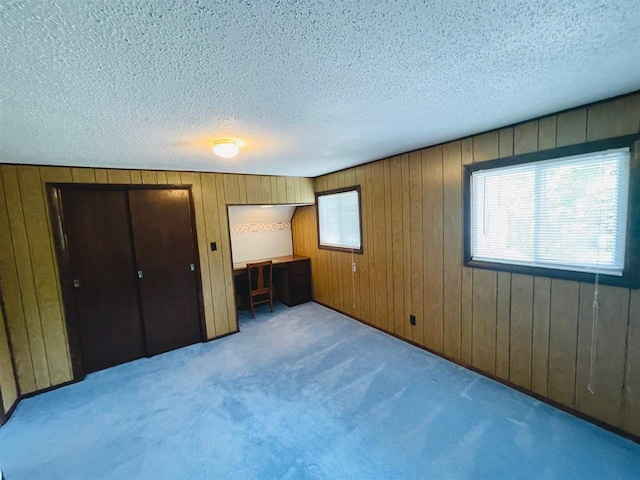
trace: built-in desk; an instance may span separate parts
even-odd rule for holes
[[[285,256],[235,263],[233,265],[234,275],[236,283],[236,290],[244,298],[244,293],[247,289],[246,267],[247,263],[256,263],[271,260],[273,263],[274,298],[288,306],[292,306],[307,302],[312,299],[311,284],[311,273],[310,258],[296,255]]]

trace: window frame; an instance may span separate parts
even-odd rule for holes
[[[356,185],[323,191],[315,193],[316,212],[317,240],[319,249],[327,250],[350,253],[363,254],[364,248],[364,243],[362,225],[362,203],[361,186],[358,184]],[[358,199],[358,214],[360,238],[360,248],[341,247],[325,245],[321,244],[320,237],[320,222],[319,197],[324,196],[348,192],[352,191],[356,191]]]
[[[622,276],[599,274],[599,283],[610,285],[636,289],[640,287],[640,146],[638,141],[640,134],[628,135],[551,149],[465,165],[463,176],[463,265],[467,267],[569,280],[590,283],[595,283],[596,274],[592,273],[494,262],[489,262],[472,259],[471,240],[472,225],[471,210],[471,176],[474,171],[512,166],[570,156],[597,152],[612,149],[630,147],[629,186],[627,220],[626,253]]]

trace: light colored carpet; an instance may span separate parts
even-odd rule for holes
[[[90,375],[85,381],[23,401],[7,424],[0,429],[0,467],[8,479],[52,479],[309,478],[559,478],[639,478],[640,446],[311,302],[291,309],[279,305],[274,315],[262,308],[256,320],[242,319],[240,334],[134,362]]]

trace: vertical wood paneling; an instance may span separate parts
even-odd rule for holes
[[[527,389],[531,389],[531,361],[533,317],[533,277],[526,275],[513,274],[511,285],[511,326],[510,349],[510,381],[517,385]]]
[[[534,283],[534,305],[532,343],[532,390],[537,393],[546,396],[548,395],[550,326],[550,307],[552,294],[551,287],[551,280],[547,278],[535,278]],[[546,117],[542,130],[538,127],[537,143],[539,149],[554,148],[557,142],[556,131],[553,127],[555,123],[548,120],[555,117]]]
[[[501,378],[508,379],[510,366],[510,337],[511,321],[510,317],[511,303],[511,274],[504,272],[498,272],[497,281],[496,329],[496,359],[495,361],[496,375]]]
[[[262,203],[267,204],[272,203],[271,186],[271,182],[270,177],[266,176],[260,176],[261,181]]]
[[[621,98],[613,101],[596,104],[588,108],[588,117],[587,140],[591,141],[635,133],[640,130],[640,95],[634,95]]]
[[[108,177],[106,169],[94,169],[95,181],[96,183],[101,184],[105,184],[109,183]]]
[[[547,396],[548,368],[549,326],[549,320],[551,293],[551,281],[549,278],[535,277],[534,282],[534,301],[532,343],[532,391]]]
[[[538,121],[533,121],[518,125],[514,129],[514,154],[516,155],[538,151]]]
[[[548,395],[551,399],[570,407],[574,406],[576,364],[579,297],[579,283],[562,280],[552,279],[552,292],[550,309],[549,362],[549,372]]]
[[[202,289],[205,314],[205,321],[207,329],[207,337],[210,338],[216,335],[216,330],[213,324],[214,314],[214,310],[212,298],[212,280],[209,273],[209,259],[207,255],[202,253],[207,251],[206,235],[198,235],[198,249],[200,253],[200,272],[202,283]],[[189,172],[181,173],[181,183],[184,184],[192,185],[193,204],[195,212],[196,224],[196,232],[206,232],[204,204],[203,203],[203,193],[200,174]]]
[[[13,248],[13,240],[11,234],[5,196],[5,191],[3,179],[4,175],[3,169],[0,167],[0,292],[2,292],[7,317],[6,321],[10,336],[14,345],[14,359],[20,387],[23,392],[31,392],[36,390],[35,374],[30,352],[30,345],[22,302],[22,295],[20,291],[15,258]]]
[[[131,184],[131,178],[130,171],[126,170],[122,170],[108,169],[107,172],[108,183],[115,184]]]
[[[411,186],[411,174],[408,153],[401,156],[401,174],[402,180],[401,184],[402,198],[402,222],[403,226],[402,233],[403,260],[402,267],[402,290],[404,307],[403,318],[403,332],[404,338],[409,338],[410,334],[411,326],[409,322],[409,315],[413,313],[412,304],[412,283],[411,260],[411,205],[410,200],[411,196],[410,192]]]
[[[47,355],[42,328],[33,272],[26,230],[26,225],[18,179],[17,167],[6,165],[2,167],[4,188],[13,246],[14,258],[16,263],[19,289],[21,294],[22,306],[27,330],[35,380],[37,389],[46,388],[51,385],[47,359]]]
[[[89,168],[71,168],[72,175],[72,179],[74,183],[95,183],[95,174],[93,169]]]
[[[302,178],[301,180],[303,185],[302,192],[302,197],[303,195],[302,201],[306,203],[314,203],[315,199],[314,195],[313,180],[309,178]]]
[[[636,289],[631,291],[629,319],[629,329],[627,342],[624,390],[623,401],[623,418],[622,427],[623,429],[636,435],[640,435],[640,290]]]
[[[514,155],[514,127],[508,127],[502,129],[498,131],[498,156],[502,158]]]
[[[157,183],[160,184],[168,184],[167,172],[163,171],[157,171],[156,174]],[[132,183],[136,183],[134,180],[134,174],[132,171],[131,175]]]
[[[2,394],[2,405],[0,405],[0,409],[6,412],[12,407],[18,396],[18,389],[15,382],[14,369],[11,358],[9,339],[7,332],[6,323],[2,309],[0,307],[0,391]]]
[[[220,335],[227,332],[228,327],[227,314],[227,300],[224,282],[219,282],[223,275],[222,256],[221,248],[215,251],[208,249],[205,241],[205,251],[200,250],[200,255],[207,255],[209,262],[209,269],[207,274],[211,280],[210,294],[212,298],[213,310],[213,319],[207,325],[208,330],[211,330],[210,335]],[[201,236],[205,236],[207,240],[215,241],[219,244],[221,236],[215,176],[213,173],[201,173],[201,180],[203,195],[203,209],[204,213],[205,229]]]
[[[259,176],[246,176],[247,202],[249,204],[253,204],[253,205],[262,203],[262,189],[261,180]]]
[[[352,290],[351,254],[349,253],[345,255],[338,252],[333,252],[337,262],[339,271],[340,289],[340,304],[345,312],[350,313],[352,309],[351,308],[353,294]],[[348,181],[347,171],[342,171],[337,173],[337,185],[339,189],[353,184]],[[297,182],[294,182],[294,192],[297,184]]]
[[[287,195],[286,178],[280,176],[276,179],[277,183],[277,187],[278,193],[277,200],[278,198],[278,203],[287,203]]]
[[[497,277],[496,272],[479,269],[473,271],[473,296],[472,315],[473,319],[472,348],[472,364],[483,371],[493,374],[495,373],[496,345],[496,311],[497,289]]]
[[[424,344],[424,311],[423,307],[424,295],[423,256],[423,220],[422,157],[420,152],[411,152],[409,156],[410,184],[410,210],[411,274],[412,312],[416,317],[416,325],[407,327],[406,337],[411,340],[420,344]]]
[[[538,150],[542,150],[554,148],[556,145],[556,140],[557,120],[556,116],[548,116],[550,117],[545,117],[539,120],[538,125],[539,140],[538,143]]]
[[[39,167],[41,183],[44,199],[48,194],[47,183],[70,183],[73,181],[71,169],[63,167]],[[57,294],[57,301],[59,305],[60,312],[63,312],[61,296],[61,286],[59,282],[60,275],[55,252],[55,242],[53,234],[53,228],[51,219],[49,206],[47,205],[44,215],[47,228],[49,243],[49,249],[53,264],[54,278],[50,280],[55,286]],[[69,365],[68,377],[62,381],[72,380],[72,376],[70,354],[68,350],[67,341],[66,323],[62,320],[62,330],[54,328],[48,331],[60,331],[64,337],[61,341],[49,341],[49,345],[64,345],[63,349],[64,353],[67,357]],[[40,318],[43,325],[48,323],[49,318]],[[54,324],[57,318],[53,316],[51,320]],[[54,356],[62,354],[56,352]]]
[[[151,171],[145,170],[141,172],[142,183],[145,184],[157,184],[157,175],[155,171]],[[177,179],[174,176],[174,180],[178,180],[177,181],[178,185],[180,183],[179,174],[178,172],[171,172],[172,174],[177,175]]]
[[[357,272],[352,272],[352,262],[356,262],[356,254],[342,255],[344,260],[343,265],[343,270],[345,277],[345,292],[347,292],[345,300],[345,311],[351,315],[355,314],[358,308],[359,302],[359,283],[355,281]],[[343,172],[343,187],[352,186],[356,185],[355,169],[350,169]],[[298,202],[302,201],[302,179],[298,177],[296,185],[296,193]]]
[[[341,286],[341,280],[340,271],[338,263],[338,255],[333,251],[327,251],[327,267],[330,274],[328,281],[330,288],[328,292],[331,304],[335,305],[338,309],[342,309],[341,297],[342,293]],[[332,190],[338,188],[337,177],[335,173],[327,176],[326,184],[328,190]],[[288,194],[287,192],[287,198],[289,198]]]
[[[363,229],[367,231],[368,241],[367,245],[365,245],[367,266],[369,275],[368,277],[369,301],[370,314],[369,318],[375,323],[376,313],[376,280],[375,251],[374,247],[377,241],[376,237],[378,233],[375,228],[374,205],[374,190],[372,178],[372,164],[364,165],[364,170],[365,182],[367,186],[367,194],[363,198],[363,208],[366,209],[366,216],[369,220],[367,224],[363,224]]]
[[[510,317],[511,299],[511,274],[504,272],[498,272],[497,277],[496,334],[496,375],[502,378],[509,379],[510,354],[510,333],[511,321]],[[506,128],[499,131],[499,149],[498,153],[500,158],[508,157],[514,154],[514,128]],[[527,137],[522,132],[519,132],[519,138]]]
[[[223,181],[224,191],[224,201],[228,204],[240,204],[240,193],[238,179],[237,175],[228,174],[226,175],[222,175],[221,177]]]
[[[443,222],[443,268],[444,296],[443,308],[444,334],[444,354],[457,360],[461,360],[461,302],[462,280],[462,181],[461,142],[446,143],[443,147],[443,207],[444,211]]]
[[[442,178],[443,174],[442,161],[442,146],[428,148],[422,152],[423,227],[423,265],[424,287],[424,342],[427,347],[439,352],[443,352],[444,325],[443,320],[443,201]]]
[[[181,179],[180,172],[172,171],[165,172],[167,180],[167,184],[173,185],[177,185],[181,184]],[[151,173],[155,174],[155,172],[150,172],[149,177],[149,182],[145,181],[144,176],[144,171],[143,174],[143,183],[157,183],[157,175],[151,175]]]
[[[6,203],[13,244],[13,252],[18,274],[18,285],[20,289],[22,304],[31,353],[31,358],[37,389],[46,388],[51,385],[47,355],[42,329],[31,260],[31,255],[27,238],[26,224],[23,209],[17,167],[6,165],[1,168],[4,184]]]
[[[271,175],[270,179],[271,195],[272,203],[279,203],[278,198],[278,194],[277,177]]]
[[[226,203],[245,203],[247,195],[246,178],[260,181],[260,177],[220,174],[218,185],[214,175],[197,173],[166,172],[57,167],[45,167],[1,165],[0,173],[0,284],[5,304],[6,320],[13,347],[17,375],[22,393],[28,393],[71,380],[71,371],[53,237],[47,201],[46,183],[74,183],[155,184],[193,184],[194,202],[207,333],[210,338],[236,330],[235,312],[226,211]],[[293,183],[294,201],[306,201],[312,195],[311,180],[296,178]],[[219,251],[209,253],[208,241],[218,241],[220,246]],[[268,176],[271,195],[274,182]],[[257,204],[262,200],[262,192],[258,191]],[[202,183],[207,189],[203,194]],[[219,210],[225,211],[221,217]]]
[[[385,330],[390,330],[387,311],[387,287],[386,244],[385,240],[386,236],[386,227],[384,209],[385,196],[384,181],[384,171],[383,162],[377,162],[372,165],[373,203],[373,223],[375,230],[374,253],[374,263],[373,270],[375,273],[374,291],[375,305],[375,325]]]
[[[640,94],[616,100],[545,117],[462,140],[387,159],[315,179],[316,189],[323,190],[344,183],[346,175],[354,175],[363,188],[363,233],[365,253],[358,261],[359,277],[358,306],[350,314],[465,363],[470,363],[501,378],[606,421],[621,424],[628,431],[639,431],[640,405],[638,356],[639,300],[633,291],[603,286],[608,299],[602,300],[600,329],[613,328],[603,336],[599,335],[597,379],[603,390],[587,395],[583,380],[589,369],[588,313],[591,299],[585,300],[585,289],[593,291],[593,286],[567,281],[467,268],[462,265],[462,167],[471,163],[640,131]],[[339,267],[346,254],[327,252],[326,268],[321,260],[324,251],[318,251],[305,235],[296,241],[317,255],[319,267],[312,273],[323,301],[337,308],[344,308],[344,271]],[[432,173],[430,159],[441,148],[440,171]],[[430,324],[438,318],[442,333],[439,339],[429,336],[439,329]],[[417,315],[417,327],[410,327],[406,319],[411,312]],[[626,322],[629,326],[628,345],[625,341]],[[433,268],[430,263],[432,259],[440,263]],[[618,305],[615,315],[609,307]],[[405,169],[402,158],[408,158]]]
[[[329,251],[332,279],[332,286],[333,290],[332,295],[334,302],[340,310],[344,311],[344,298],[345,294],[344,287],[344,278],[342,270],[341,260],[343,260],[344,256],[338,252],[333,251]],[[329,176],[328,183],[329,188],[332,189],[340,188],[342,184],[339,177],[339,173],[335,173]],[[287,196],[288,200],[293,198],[294,191],[293,186],[293,181],[287,183]]]
[[[215,179],[218,207],[218,216],[220,228],[220,246],[222,261],[222,270],[223,276],[221,278],[224,284],[225,297],[226,301],[226,333],[237,330],[237,319],[234,290],[230,238],[226,196],[228,191],[230,198],[238,198],[237,185],[229,184],[229,190],[225,189],[224,182],[225,175],[221,174],[215,174]],[[220,284],[217,288],[221,288]]]
[[[130,170],[131,183],[134,184],[141,184],[142,180],[141,171],[133,170],[131,172]]]
[[[629,315],[629,290],[607,286],[600,286],[598,298],[599,307],[596,334],[597,339],[594,371],[593,394],[588,390],[591,362],[591,339],[593,320],[594,285],[582,283],[580,291],[576,394],[576,409],[615,426],[622,425],[622,394],[625,364],[624,347],[627,341],[627,331]]]
[[[294,187],[295,195],[295,202],[299,202],[301,197],[301,178],[299,177],[295,177]]]
[[[292,203],[296,201],[295,194],[295,179],[291,177],[287,177],[285,182],[286,186],[286,195],[287,201],[288,203]]]
[[[317,258],[315,264],[315,268],[312,264],[312,283],[314,291],[314,299],[327,304],[329,303],[327,299],[327,283],[329,279],[329,274],[327,271],[327,254],[326,250],[317,248]],[[326,190],[326,177],[320,177],[314,180],[314,191],[318,192]],[[279,196],[280,198],[282,188],[284,188],[285,194],[284,195],[286,199],[286,188],[284,183],[278,176],[278,188]],[[316,212],[316,221],[317,219],[317,210]]]
[[[357,280],[359,284],[360,300],[358,312],[367,318],[371,318],[370,299],[370,286],[371,282],[368,262],[371,254],[371,240],[368,229],[366,227],[370,221],[370,213],[367,208],[367,201],[370,195],[368,182],[366,176],[366,166],[360,166],[355,169],[356,180],[356,184],[360,185],[361,193],[361,203],[362,227],[361,236],[363,248],[363,254],[356,256],[357,268]],[[313,207],[306,207],[313,211]]]
[[[497,291],[497,272],[488,270],[475,270],[473,274],[472,337],[472,361],[473,365],[491,374],[495,374],[496,348],[496,313]],[[473,138],[473,163],[498,158],[498,131],[493,131]]]
[[[247,194],[246,179],[246,175],[238,175],[238,179],[239,199],[239,203],[244,204],[248,203],[247,202]]]
[[[461,361],[470,365],[472,362],[472,340],[473,326],[472,315],[473,293],[473,269],[465,267],[462,268],[461,312]],[[461,159],[462,165],[473,163],[473,143],[472,139],[468,138],[461,141]]]
[[[404,252],[403,235],[405,226],[403,224],[403,196],[401,192],[403,191],[402,180],[402,157],[393,157],[390,163],[391,175],[391,191],[396,193],[391,196],[391,227],[392,243],[391,247],[392,259],[393,306],[394,322],[394,332],[403,337],[405,336],[404,275]]]
[[[566,112],[557,115],[557,145],[558,147],[585,142],[586,138],[587,110],[586,108],[579,109]]]
[[[386,255],[386,266],[387,276],[386,283],[387,305],[387,311],[388,327],[390,331],[395,332],[397,326],[394,315],[394,294],[393,273],[393,256],[392,237],[393,233],[392,226],[392,201],[391,178],[391,162],[383,162],[384,176],[384,223],[386,227],[384,231],[385,235]]]
[[[18,167],[18,176],[31,264],[39,317],[49,320],[41,323],[48,368],[51,384],[58,384],[67,381],[71,378],[71,372],[65,338],[65,331],[57,277],[54,265],[54,249],[49,234],[47,208],[38,167]]]

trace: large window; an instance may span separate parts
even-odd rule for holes
[[[316,196],[318,215],[319,248],[362,253],[362,247],[360,213],[360,186],[354,186],[341,189],[317,193]]]
[[[572,147],[543,152],[545,159],[530,155],[469,166],[467,174],[467,243],[465,250],[465,261],[472,266],[584,280],[596,274],[610,278],[608,283],[625,284],[623,278],[628,271],[628,243],[630,164],[631,156],[629,146],[592,150],[599,145],[594,143],[579,147]],[[599,142],[601,148],[607,144]]]

